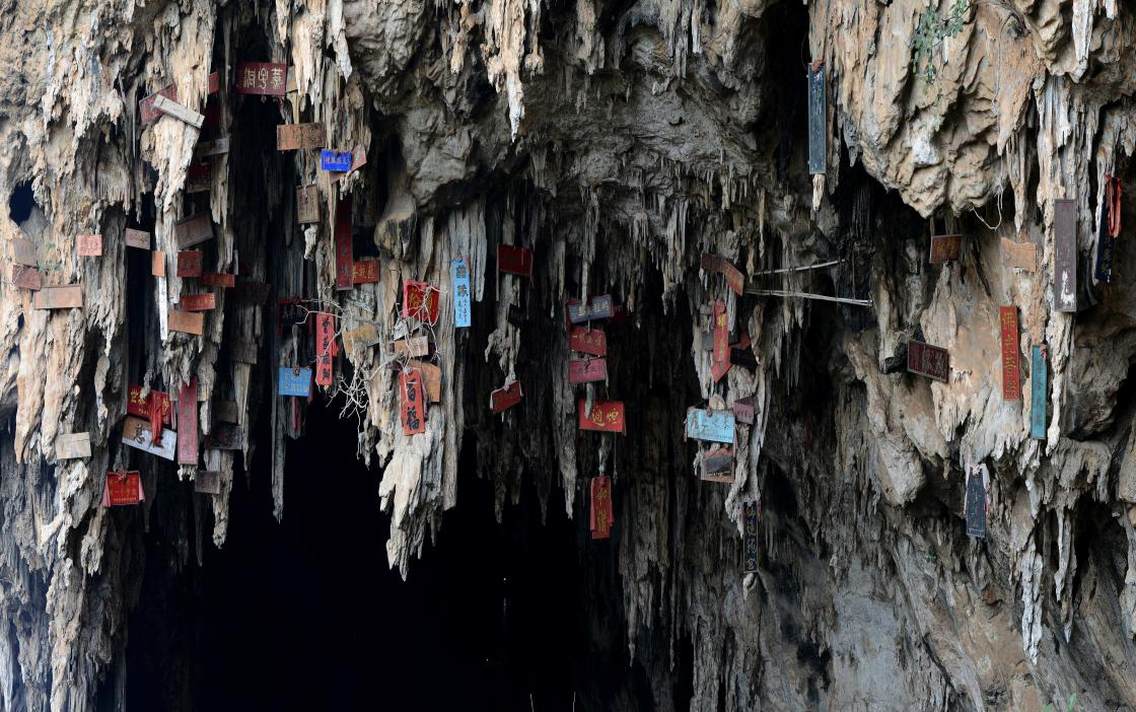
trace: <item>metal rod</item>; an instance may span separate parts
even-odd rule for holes
[[[842,263],[844,259],[838,259],[811,265],[760,271],[754,273],[754,276],[779,274],[795,272],[806,271],[828,267]]]
[[[745,293],[766,296],[791,297],[796,297],[826,301],[859,306],[871,307],[874,303],[869,299],[859,299],[835,297],[811,293],[782,290],[750,289]]]

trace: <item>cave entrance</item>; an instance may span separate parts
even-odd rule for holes
[[[411,566],[407,582],[388,568],[385,546],[390,519],[379,511],[377,491],[381,476],[354,459],[354,429],[328,409],[312,408],[306,437],[289,444],[285,481],[285,511],[281,524],[273,519],[265,448],[254,458],[251,488],[242,474],[234,481],[229,537],[221,550],[206,543],[203,567],[191,563],[178,574],[169,574],[178,544],[163,539],[152,524],[146,547],[146,571],[128,629],[126,690],[128,710],[347,710],[360,709],[560,711],[573,709],[574,664],[583,648],[575,525],[551,499],[545,523],[531,487],[517,506],[507,505],[501,526],[494,519],[492,483],[476,478],[471,447],[463,448],[459,485],[460,506],[447,513],[438,537]]]

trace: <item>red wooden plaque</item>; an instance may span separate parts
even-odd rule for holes
[[[1021,400],[1022,396],[1020,378],[1020,342],[1018,313],[1016,306],[1001,306],[1000,311],[1002,362],[1002,389],[1003,399],[1009,401]]]
[[[404,280],[403,291],[403,300],[402,317],[407,318],[413,318],[433,324],[438,321],[439,301],[439,290],[427,283],[411,280]]]
[[[606,333],[600,328],[572,327],[569,332],[569,350],[596,356],[607,356]]]
[[[207,162],[199,162],[190,164],[187,169],[185,184],[185,192],[190,193],[197,193],[209,191],[211,180],[211,165]]]
[[[236,285],[236,274],[224,273],[207,272],[201,275],[201,283],[206,286],[224,288],[234,288]]]
[[[619,401],[596,401],[590,414],[585,412],[586,406],[586,401],[581,398],[578,402],[578,424],[580,429],[605,432],[621,433],[625,432],[624,411],[624,404]]]
[[[568,378],[570,384],[580,384],[598,381],[603,381],[607,379],[607,373],[606,358],[587,358],[570,360],[568,364]]]
[[[12,281],[18,287],[31,290],[39,290],[42,285],[42,280],[40,272],[36,268],[30,267],[25,267],[14,265],[12,271]]]
[[[609,539],[614,519],[610,478],[604,475],[600,475],[591,480],[590,525],[592,540]]]
[[[215,296],[213,293],[201,293],[203,294],[182,295],[180,301],[180,307],[187,311],[210,311],[216,309]]]
[[[521,247],[509,245],[499,245],[497,249],[497,255],[498,269],[502,272],[519,275],[531,279],[533,266],[533,255],[531,250]]]
[[[160,94],[173,101],[177,101],[177,90],[175,84],[171,84],[160,91],[146,97],[141,101],[139,106],[140,112],[140,118],[143,125],[151,123],[157,120],[163,114],[154,106],[157,96]]]
[[[501,388],[492,391],[490,398],[490,408],[492,412],[499,413],[516,405],[523,399],[523,392],[520,381],[516,381]]]
[[[101,234],[81,234],[76,236],[77,251],[79,256],[92,257],[97,257],[102,255],[103,251],[103,242]]]
[[[237,65],[234,90],[239,94],[245,94],[279,96],[284,96],[286,92],[288,75],[288,64],[280,63],[242,62]]]
[[[136,505],[143,501],[143,494],[139,471],[108,471],[104,496],[104,506],[121,506]]]
[[[213,71],[208,76],[208,94],[214,94],[220,91],[220,76],[219,71]]]
[[[405,435],[413,435],[425,432],[426,402],[421,373],[415,369],[408,369],[401,370],[399,378],[401,394],[401,421]]]
[[[151,390],[146,399],[141,396],[142,390],[140,386],[130,386],[128,392],[127,413],[138,417],[150,419],[152,428],[160,438],[161,425],[171,425],[171,401],[167,393]],[[157,422],[154,428],[155,415]]]
[[[335,334],[335,318],[333,314],[319,311],[316,315],[316,358],[315,383],[320,386],[329,387],[333,382],[333,350]]]
[[[168,329],[172,331],[199,336],[203,335],[204,323],[204,314],[199,312],[189,312],[184,310],[174,309],[169,309],[167,316]]]
[[[197,385],[195,380],[182,387],[179,393],[177,404],[178,435],[177,442],[177,464],[197,465],[198,461],[198,414]]]
[[[713,324],[712,332],[713,336],[712,365],[711,372],[714,383],[718,382],[731,368],[729,341],[729,332],[726,305],[721,299],[714,302],[712,314]]]
[[[203,253],[198,250],[179,251],[177,257],[176,276],[187,278],[195,278],[200,277],[202,273]]]
[[[925,376],[948,384],[950,374],[949,353],[946,349],[912,340],[908,342],[907,363],[907,371]]]
[[[733,365],[731,361],[722,362],[716,361],[712,361],[711,366],[711,375],[714,383],[718,383],[729,371]]]
[[[340,199],[337,207],[334,239],[336,266],[336,290],[352,290],[354,267],[352,237],[352,200],[350,196]]]
[[[374,259],[355,260],[353,267],[353,283],[357,285],[361,284],[376,283],[380,282],[379,260]]]
[[[932,264],[941,264],[950,261],[954,261],[959,259],[961,254],[962,234],[952,234],[950,235],[932,235],[930,243],[930,249],[929,262]]]
[[[703,254],[701,260],[701,265],[702,269],[722,274],[731,290],[740,296],[744,293],[744,276],[740,270],[727,260],[719,255],[707,254]]]

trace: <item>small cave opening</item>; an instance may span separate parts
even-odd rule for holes
[[[18,225],[23,225],[31,217],[33,210],[38,207],[35,201],[32,187],[29,181],[18,185],[9,196],[9,218]]]
[[[502,524],[495,521],[493,482],[477,478],[471,443],[462,449],[458,506],[445,514],[434,543],[428,542],[404,581],[387,563],[388,516],[379,511],[378,492],[382,472],[355,459],[355,429],[331,408],[315,407],[310,414],[306,436],[288,444],[283,522],[273,519],[266,447],[254,459],[250,486],[242,473],[235,477],[228,539],[220,550],[209,543],[210,516],[202,516],[203,565],[172,566],[188,543],[166,539],[152,523],[146,538],[146,568],[138,603],[130,615],[125,667],[127,708],[153,710],[305,710],[316,709],[515,710],[554,712],[588,708],[574,702],[582,666],[590,665],[579,552],[580,527],[564,513],[562,492],[553,492],[544,522],[533,487],[526,486],[518,504],[505,503]],[[209,509],[203,498],[195,512]]]

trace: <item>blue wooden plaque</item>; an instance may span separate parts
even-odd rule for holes
[[[826,92],[824,67],[822,63],[808,69],[808,102],[809,170],[810,174],[826,174],[826,153],[827,149],[826,134]]]
[[[463,257],[451,261],[451,269],[455,328],[465,328],[471,326],[471,303],[469,270]]]
[[[353,159],[353,154],[348,151],[338,151],[323,149],[320,154],[321,168],[326,171],[333,172],[348,172],[351,167]]]
[[[1031,368],[1031,399],[1030,432],[1031,438],[1046,440],[1047,420],[1047,360],[1042,346],[1036,345],[1032,346]]]
[[[686,426],[686,435],[690,438],[706,441],[733,444],[735,435],[735,415],[729,410],[703,410],[695,408],[690,408],[687,413]]]
[[[278,367],[278,395],[283,396],[309,397],[311,392],[312,372],[310,368],[295,369],[287,367]]]

